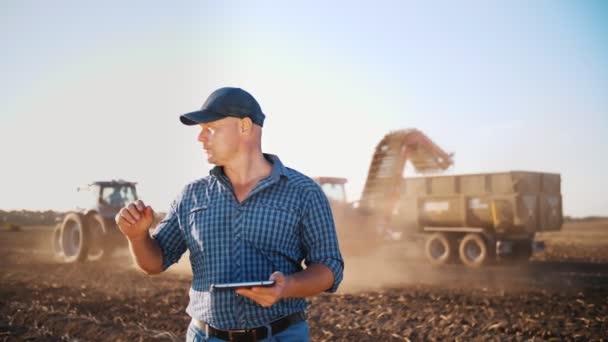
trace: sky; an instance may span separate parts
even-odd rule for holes
[[[608,5],[602,1],[372,1],[367,2],[185,1],[2,1],[0,10],[0,209],[67,210],[78,204],[77,188],[96,180],[121,179],[137,181],[141,197],[158,211],[164,211],[186,183],[207,175],[210,168],[196,139],[197,128],[180,125],[178,115],[198,109],[213,90],[227,85],[244,88],[255,96],[266,115],[262,151],[278,155],[285,164],[310,176],[338,176],[348,178],[347,193],[351,201],[360,197],[375,146],[387,132],[405,128],[419,128],[446,151],[454,153],[454,166],[445,174],[454,174],[524,170],[561,173],[564,214],[575,216],[608,215],[608,36]],[[416,176],[410,167],[404,175]]]

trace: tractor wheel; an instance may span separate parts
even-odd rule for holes
[[[104,219],[97,213],[92,213],[86,216],[86,229],[89,237],[88,246],[88,260],[95,261],[107,258],[111,253],[106,249],[107,229]]]
[[[86,220],[82,214],[76,213],[70,213],[65,216],[61,226],[61,244],[63,252],[63,257],[64,261],[69,263],[86,260],[88,252],[89,235],[85,225]]]
[[[52,240],[53,256],[57,258],[63,258],[63,252],[61,240],[61,229],[62,225],[61,224],[57,224],[54,229],[52,235]]]
[[[433,265],[437,266],[446,264],[451,261],[452,257],[454,253],[453,249],[453,242],[449,239],[447,235],[443,233],[434,233],[427,238],[425,245],[425,253],[427,258],[431,263]]]
[[[478,268],[488,263],[491,258],[491,252],[485,239],[479,234],[473,233],[469,233],[464,236],[460,243],[459,252],[460,260],[467,266],[473,268]]]

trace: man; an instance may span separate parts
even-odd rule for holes
[[[309,334],[304,312],[306,305],[305,297],[336,290],[342,279],[344,263],[339,249],[330,206],[320,187],[309,178],[283,165],[277,156],[261,153],[261,135],[265,116],[256,100],[247,92],[238,88],[220,88],[211,94],[200,110],[182,115],[180,119],[185,125],[200,125],[198,139],[206,153],[208,162],[216,165],[207,177],[188,184],[173,203],[167,215],[150,236],[148,230],[152,224],[153,210],[139,200],[122,209],[116,217],[117,224],[129,241],[132,254],[139,267],[150,275],[160,273],[177,261],[189,249],[193,275],[189,304],[186,311],[192,318],[187,339],[248,341],[267,340],[308,341]],[[209,291],[212,284],[267,280],[275,280],[274,286]],[[308,266],[303,269],[302,261]]]
[[[125,203],[123,197],[120,192],[120,188],[119,187],[115,187],[109,197],[108,204],[113,207],[118,208],[122,207]]]

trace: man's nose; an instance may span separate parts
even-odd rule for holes
[[[207,130],[203,129],[202,129],[198,136],[198,141],[201,142],[206,143],[208,140],[208,134],[209,134]]]

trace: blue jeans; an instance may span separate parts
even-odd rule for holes
[[[263,342],[308,342],[310,339],[308,325],[306,321],[301,321],[276,334],[274,334],[268,338],[258,341]],[[187,342],[197,342],[201,341],[216,342],[223,342],[225,341],[214,337],[208,337],[204,331],[202,331],[192,323],[189,324],[186,339]]]

